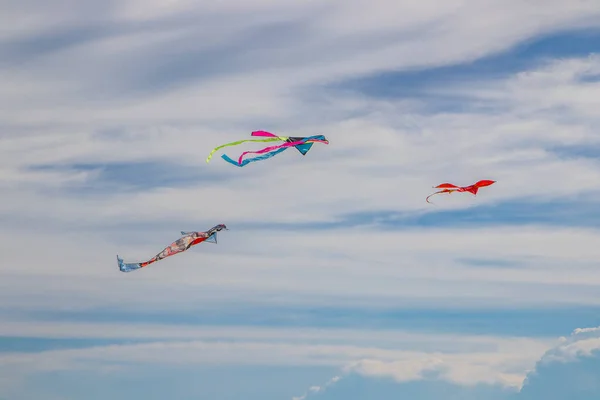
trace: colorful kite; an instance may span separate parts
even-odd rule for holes
[[[479,188],[489,186],[496,182],[492,180],[481,180],[470,186],[461,187],[448,183],[444,183],[434,187],[438,189],[444,189],[427,196],[426,200],[429,204],[429,198],[436,194],[447,193],[449,194],[453,192],[469,192],[476,196]]]
[[[147,266],[153,263],[161,260],[165,258],[182,252],[187,250],[193,246],[202,242],[213,243],[217,244],[217,232],[227,228],[224,224],[220,224],[204,232],[181,232],[182,237],[167,247],[153,258],[145,262],[139,263],[124,263],[122,259],[117,255],[117,258],[120,271],[125,272],[130,272]]]
[[[246,151],[241,154],[237,162],[232,159],[225,154],[221,156],[224,160],[238,167],[243,167],[249,163],[267,159],[286,150],[291,147],[295,147],[302,155],[306,155],[314,143],[320,143],[329,144],[329,141],[322,135],[318,135],[307,137],[289,137],[277,136],[271,133],[264,131],[254,131],[250,136],[263,137],[263,139],[248,139],[230,143],[219,146],[212,150],[206,160],[207,164],[215,152],[222,148],[237,145],[246,142],[272,142],[283,141],[283,144],[271,146],[265,148],[257,151]],[[243,159],[246,154],[262,154],[259,156],[248,159]]]

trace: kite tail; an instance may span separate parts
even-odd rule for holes
[[[234,160],[229,157],[225,154],[221,156],[224,160],[235,166],[242,167],[248,164],[249,163],[258,161],[270,158],[288,149],[290,147],[282,147],[272,152],[256,157],[249,159],[243,160],[241,163]]]
[[[159,261],[158,256],[153,257],[153,258],[148,261],[143,262],[139,263],[124,263],[122,259],[117,255],[117,257],[119,268],[122,272],[130,272],[138,269],[143,268],[155,262]]]
[[[431,204],[432,204],[429,200],[429,198],[435,195],[440,193],[441,192],[436,192],[426,197],[426,202],[427,202]]]
[[[213,149],[210,153],[206,160],[208,164],[210,160],[214,154],[215,153],[219,150],[225,147],[234,146],[242,143],[249,142],[270,142],[279,141],[282,139],[278,137],[268,137],[270,138],[260,139],[250,139],[242,140],[221,145]]]
[[[255,131],[251,133],[251,136],[267,137],[278,138],[282,140],[286,140],[288,138],[286,137],[281,137],[266,131]]]
[[[445,193],[451,194],[453,192],[457,190],[449,189],[445,189],[438,191],[434,193],[433,193],[426,198],[426,201],[431,204],[432,204],[429,200],[429,198],[435,195]]]
[[[117,258],[119,269],[122,272],[129,272],[142,268],[141,264],[139,263],[124,263],[123,259],[121,259],[117,254]]]

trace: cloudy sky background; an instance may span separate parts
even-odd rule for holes
[[[507,400],[598,399],[600,391],[600,241],[600,133],[600,4],[595,0],[302,1],[249,0],[224,2],[132,0],[107,1],[77,0],[0,2],[0,286],[0,399],[148,399],[373,400],[402,396],[427,400]],[[204,160],[214,146],[248,137],[255,129],[293,136],[324,134],[331,144],[316,144],[305,158],[291,150],[267,161],[236,169],[216,156],[208,165]],[[179,231],[205,230],[219,223],[228,224],[217,245],[207,244],[129,275],[117,271],[116,254],[130,262],[146,260],[178,237]],[[498,180],[477,195],[438,196],[430,206],[424,199],[441,181],[467,185],[481,179]],[[226,149],[230,157],[259,145]]]

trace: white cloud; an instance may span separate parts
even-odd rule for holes
[[[600,331],[600,327],[595,327],[591,328],[577,328],[573,331],[572,335],[577,337],[583,334],[594,334],[599,331]]]
[[[315,2],[284,6],[275,2],[232,2],[209,6],[194,1],[149,4],[130,1],[114,3],[110,11],[84,16],[105,21],[98,29],[104,34],[48,54],[36,56],[36,62],[5,71],[4,85],[22,89],[25,82],[36,82],[36,87],[47,85],[67,85],[60,92],[57,87],[46,96],[33,98],[27,90],[12,91],[11,101],[6,103],[2,117],[7,122],[29,124],[39,122],[95,127],[110,121],[123,124],[190,120],[195,121],[225,119],[238,120],[242,117],[286,117],[299,103],[290,100],[290,89],[303,85],[334,81],[353,76],[387,70],[443,65],[469,60],[506,49],[527,38],[557,29],[591,26],[598,21],[600,13],[593,3],[542,2],[538,2],[458,1],[439,2],[427,1],[419,3],[357,0],[352,2],[338,1],[325,5]],[[145,88],[126,88],[148,74],[147,85],[151,86],[158,80],[176,80],[180,58],[188,61],[185,72],[194,69],[202,71],[214,64],[218,65],[210,82],[185,82],[169,93],[144,92]],[[58,15],[44,16],[64,29],[82,26],[82,13],[98,8],[88,1],[68,13],[60,7]],[[97,96],[114,87],[114,94],[108,99],[94,100]],[[131,19],[150,20],[154,25],[133,25]],[[260,32],[276,22],[280,23],[273,32]],[[221,48],[231,48],[234,55],[217,52]],[[127,96],[130,100],[118,100],[117,95]],[[244,43],[256,33],[257,38]],[[165,66],[173,65],[173,73]]]
[[[518,93],[508,99],[515,110],[502,115],[462,114],[413,115],[412,121],[422,132],[417,135],[405,126],[409,121],[396,119],[395,114],[404,111],[402,103],[356,101],[354,105],[326,103],[324,107],[338,117],[366,107],[371,115],[339,122],[321,116],[308,127],[292,120],[283,133],[294,134],[294,127],[307,134],[312,128],[322,130],[333,143],[318,147],[305,159],[299,159],[296,154],[283,154],[276,162],[286,162],[286,169],[272,168],[273,164],[253,165],[241,171],[224,164],[217,157],[207,166],[203,161],[212,147],[221,143],[248,136],[247,127],[235,133],[231,128],[220,130],[212,137],[209,128],[162,126],[157,128],[137,127],[117,139],[71,129],[72,134],[52,134],[53,140],[30,138],[6,139],[5,146],[11,150],[3,160],[6,179],[2,183],[13,189],[2,204],[5,213],[14,213],[26,207],[28,214],[42,219],[47,213],[60,220],[74,219],[88,221],[111,219],[145,221],[154,216],[186,218],[190,215],[197,215],[206,207],[204,203],[183,201],[189,198],[219,198],[224,200],[210,203],[213,213],[237,221],[277,220],[282,221],[329,221],[340,213],[385,209],[417,213],[435,210],[441,207],[454,208],[518,199],[545,199],[594,193],[600,181],[596,160],[581,158],[563,158],[547,149],[554,146],[595,144],[598,140],[590,119],[566,123],[551,112],[523,119],[518,109],[522,101]],[[93,173],[59,172],[24,172],[20,169],[34,164],[119,162],[125,160],[179,161],[209,178],[217,173],[228,179],[226,185],[218,182],[203,183],[183,188],[147,190],[141,193],[123,195],[116,193],[85,200],[59,192],[53,195],[45,195],[44,208],[34,207],[41,195],[14,183],[18,181],[30,183],[29,187],[56,185],[60,187],[94,177]],[[455,196],[437,198],[435,207],[424,203],[423,199],[441,179],[467,184],[482,177],[497,179],[498,183],[474,198]],[[585,95],[595,84],[577,84],[576,94],[591,100],[586,103],[571,102],[568,106],[580,110],[594,106],[595,97]],[[289,107],[280,98],[265,103],[265,108],[278,114],[278,107]],[[536,107],[547,96],[545,91],[531,90],[536,96],[526,101]],[[300,104],[296,98],[293,102],[306,115],[310,115],[313,107],[323,104]],[[237,95],[266,93],[259,83]],[[329,171],[315,179],[315,169]],[[169,211],[172,202],[180,202],[175,210]],[[232,84],[224,92],[237,92]],[[269,202],[275,196],[286,201]],[[296,207],[297,199],[302,199],[303,207]],[[270,207],[255,207],[254,204],[270,204]],[[356,178],[361,178],[361,185],[356,185]],[[155,109],[149,115],[159,115]],[[183,117],[174,113],[171,118]],[[443,147],[444,153],[434,150]],[[526,82],[518,85],[528,87]]]
[[[78,349],[52,350],[35,353],[0,353],[0,362],[4,372],[18,375],[26,372],[83,369],[95,370],[99,367],[118,367],[125,363],[159,364],[163,366],[222,365],[321,366],[346,367],[346,371],[355,371],[369,375],[391,375],[402,380],[418,379],[422,372],[443,364],[448,379],[464,384],[499,380],[506,384],[513,384],[506,377],[520,374],[521,378],[548,347],[548,341],[523,338],[499,338],[480,336],[451,338],[457,346],[434,352],[425,349],[439,341],[450,341],[450,336],[409,334],[411,341],[391,347],[384,347],[393,343],[393,333],[370,332],[370,340],[374,343],[381,338],[383,343],[377,345],[356,343],[346,338],[343,332],[323,331],[325,337],[338,336],[343,344],[326,343],[318,338],[298,340],[302,335],[298,336],[291,330],[272,330],[288,340],[274,341],[270,333],[260,340],[242,337],[243,329],[238,329],[236,338],[221,328],[222,334],[215,338],[198,339],[187,341],[157,341],[149,343],[100,346]],[[320,391],[338,381],[338,377],[318,387]],[[196,329],[201,338],[203,329]],[[407,334],[402,332],[395,332],[401,337]],[[316,387],[309,391],[316,392]]]
[[[539,357],[541,348],[522,346],[520,351],[513,353],[504,349],[494,354],[471,354],[466,358],[460,353],[451,354],[435,353],[412,354],[408,357],[392,361],[387,361],[380,359],[365,359],[347,364],[343,369],[344,374],[341,379],[352,373],[368,377],[389,377],[400,383],[430,378],[434,375],[439,379],[461,386],[471,387],[482,383],[490,385],[500,385],[521,391],[516,398],[540,398],[539,395],[548,392],[543,387],[566,377],[557,375],[552,382],[547,379],[555,374],[550,370],[539,371],[540,366],[559,363],[567,365],[586,357],[597,356],[600,349],[599,334],[600,328],[577,328],[568,339],[564,338],[553,345],[541,358],[535,367],[531,362],[532,358]],[[587,393],[598,385],[588,387],[573,387],[569,390],[573,393],[579,393],[580,390]],[[591,377],[598,375],[597,371],[585,371]],[[296,399],[304,399],[311,396],[309,392]],[[533,382],[527,381],[533,377],[538,378]],[[574,363],[575,373],[578,367]],[[569,370],[559,370],[563,373]],[[510,393],[506,398],[512,398]],[[550,343],[545,344],[550,348]],[[528,375],[528,380],[523,379]]]
[[[598,83],[579,81],[582,76],[598,73],[598,57],[559,60],[501,80],[488,80],[459,88],[444,86],[429,93],[461,95],[496,106],[495,111],[435,112],[419,99],[377,99],[319,86],[384,71],[449,65],[496,53],[542,33],[597,24],[600,12],[595,2],[531,1],[376,2],[363,0],[285,4],[264,0],[203,4],[193,1],[128,1],[106,3],[61,1],[49,9],[47,4],[29,0],[3,9],[7,22],[0,38],[0,89],[5,95],[0,106],[0,185],[2,189],[0,241],[0,295],[3,305],[14,310],[82,310],[97,307],[188,309],[203,304],[281,300],[288,303],[394,306],[409,298],[413,304],[498,306],[560,303],[598,305],[599,273],[590,267],[599,257],[597,230],[511,226],[493,229],[407,229],[400,232],[381,232],[371,224],[355,229],[295,232],[235,230],[238,223],[336,221],[345,213],[393,210],[415,214],[520,199],[574,198],[597,194],[600,177],[597,160],[559,157],[549,147],[597,144]],[[99,361],[241,362],[348,365],[360,372],[415,380],[431,368],[452,382],[498,382],[515,386],[542,349],[535,343],[508,344],[500,350],[467,350],[454,354],[445,346],[434,352],[412,350],[387,337],[391,348],[378,348],[366,334],[356,343],[336,343],[334,334],[324,346],[297,342],[318,334],[276,342],[277,333],[248,331],[256,340],[234,335],[237,343],[211,342],[197,336],[223,337],[226,333],[153,327],[113,327],[107,336],[125,334],[153,337],[159,333],[192,342],[148,344],[3,356],[7,366],[69,368]],[[178,187],[81,195],[101,171],[31,170],[34,165],[102,164],[137,161],[173,161],[215,180]],[[322,131],[331,141],[330,146],[316,146],[305,159],[289,152],[270,162],[237,170],[215,159],[207,166],[203,160],[213,146],[247,136],[255,128],[293,135]],[[225,222],[233,229],[214,247],[203,247],[127,276],[117,271],[114,255],[140,260],[156,253],[183,229],[202,229],[214,223]],[[474,198],[463,195],[438,199],[433,207],[423,201],[433,185],[447,179],[465,185],[485,176],[499,182]],[[89,336],[89,327],[29,325],[3,319],[0,330],[17,335],[62,335],[71,328]],[[464,257],[512,260],[522,266],[479,269],[460,264]],[[598,344],[595,337],[563,346],[563,354],[589,352]],[[125,224],[162,224],[130,233]],[[50,50],[32,39],[46,37]]]
[[[492,349],[502,349],[511,352],[526,346],[544,348],[554,343],[555,339],[543,338],[534,339],[515,337],[494,337],[478,335],[427,333],[391,329],[387,330],[350,328],[346,329],[338,328],[304,328],[300,327],[280,328],[273,327],[265,328],[241,325],[229,326],[201,326],[178,324],[174,326],[165,324],[121,323],[77,323],[16,320],[7,318],[0,328],[0,336],[29,337],[99,339],[130,339],[186,341],[201,340],[209,342],[216,341],[291,344],[299,344],[303,345],[319,343],[324,345],[349,346],[365,348],[371,346],[375,340],[379,349],[409,351],[422,348],[439,353],[459,352],[463,353],[488,351]]]
[[[303,400],[315,393],[321,393],[328,389],[328,388],[336,383],[341,379],[343,379],[339,376],[335,376],[321,386],[313,386],[309,388],[308,392],[301,396],[297,397],[293,397],[292,400]]]
[[[599,137],[591,132],[584,130],[587,124],[597,122],[598,116],[594,111],[598,108],[598,97],[600,93],[600,82],[585,79],[596,77],[600,74],[600,56],[593,54],[589,56],[547,60],[536,69],[518,73],[506,80],[489,82],[464,82],[461,87],[443,88],[431,92],[442,94],[462,94],[482,100],[490,101],[497,106],[507,106],[513,112],[522,117],[536,118],[540,113],[556,121],[568,121],[563,129],[550,129],[539,140],[543,142],[558,141],[567,144],[598,143]],[[519,139],[517,131],[506,132],[508,140]]]
[[[558,362],[563,362],[565,363],[572,362],[583,357],[589,357],[595,354],[600,354],[600,326],[593,328],[579,328],[574,330],[569,338],[564,338],[559,345],[547,352],[541,360],[540,363],[544,364]]]
[[[311,233],[301,238],[291,232],[272,231],[254,235],[247,231],[235,232],[235,226],[220,236],[219,244],[201,246],[153,265],[145,270],[124,274],[117,270],[116,253],[130,261],[141,260],[156,253],[178,235],[176,229],[189,227],[172,225],[171,232],[140,232],[139,237],[130,237],[132,231],[116,232],[111,240],[105,232],[78,231],[56,235],[50,229],[41,241],[34,240],[36,233],[17,231],[0,238],[0,252],[5,255],[1,266],[0,295],[5,306],[17,310],[68,308],[83,310],[98,307],[114,307],[118,310],[135,310],[151,308],[155,310],[188,310],[206,304],[226,306],[237,303],[269,305],[274,297],[284,304],[340,305],[346,307],[403,307],[407,300],[414,306],[457,307],[486,307],[560,304],[567,305],[598,305],[597,286],[600,282],[600,275],[593,266],[600,255],[596,244],[600,239],[597,231],[591,229],[503,228],[406,230],[402,231],[374,231],[370,229],[339,229]],[[514,265],[476,267],[462,263],[463,258],[487,260],[510,260]]]
[[[447,355],[424,355],[418,359],[386,362],[379,360],[364,360],[348,365],[345,370],[348,373],[354,372],[366,376],[388,376],[399,382],[407,382],[423,379],[432,373],[437,375],[439,379],[445,380],[456,384],[470,386],[481,384],[497,384],[516,389],[520,388],[526,375],[534,366],[535,353],[526,356],[481,354],[470,357]]]

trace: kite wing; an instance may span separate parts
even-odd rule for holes
[[[296,149],[303,155],[306,155],[313,145],[314,143],[319,142],[326,144],[329,144],[329,142],[324,135],[315,135],[317,136],[306,137],[308,138],[298,137],[289,137],[287,140],[288,143],[299,143],[297,144],[293,144]]]
[[[476,183],[473,185],[479,188],[489,186],[495,183],[497,181],[489,180],[481,180]]]
[[[447,188],[454,188],[458,189],[460,187],[450,183],[443,183],[439,185],[434,187],[435,188],[440,188],[438,189]]]
[[[465,191],[467,191],[475,195],[476,195],[478,191],[480,188],[489,186],[495,183],[495,181],[491,180],[481,180],[472,185],[468,187],[462,188]]]

